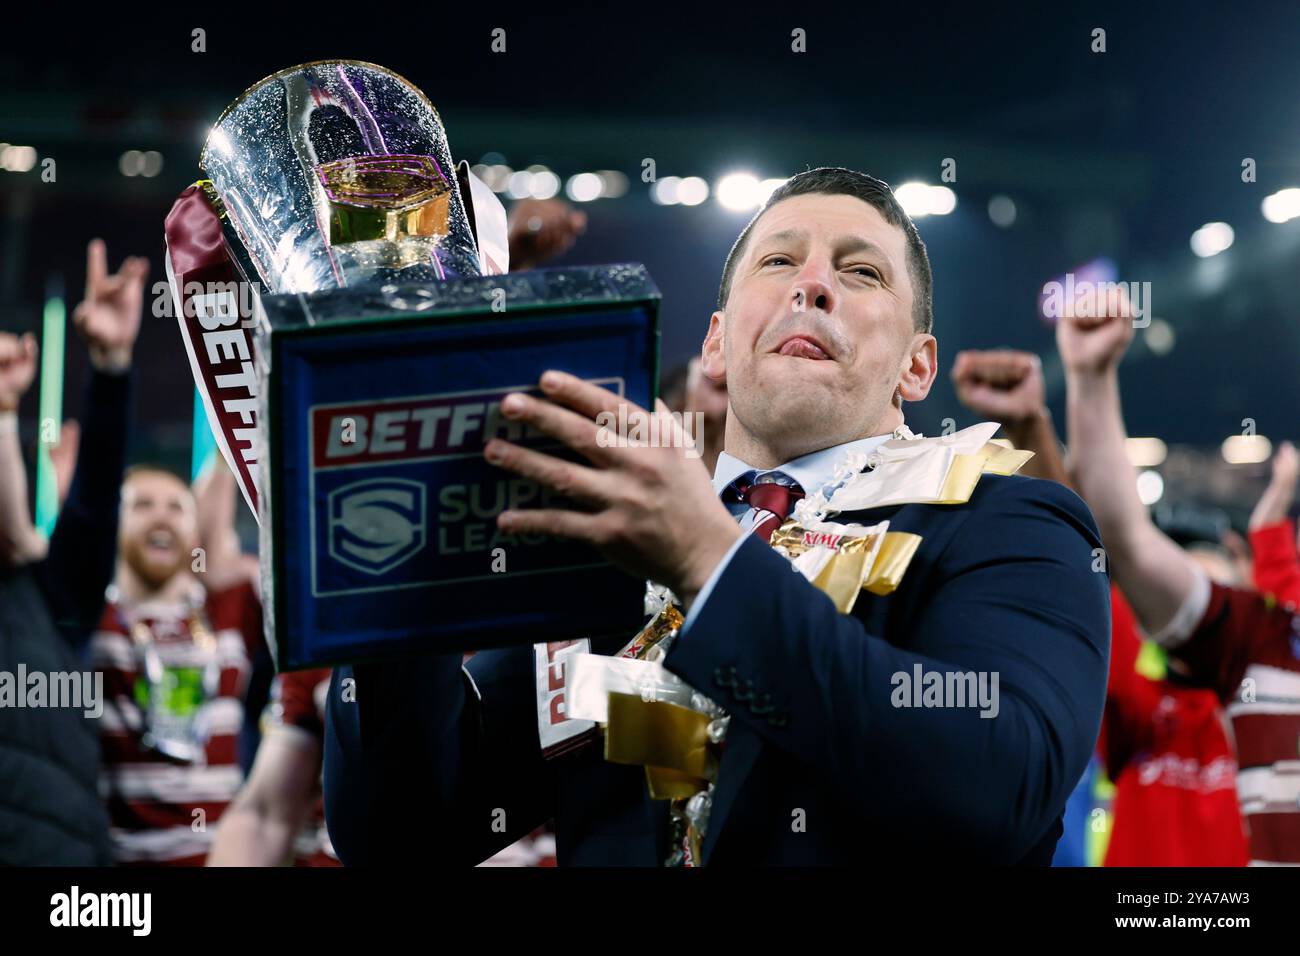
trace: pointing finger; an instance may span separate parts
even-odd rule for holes
[[[93,290],[97,292],[107,275],[106,246],[102,239],[92,239],[87,247],[87,269],[86,276],[87,296],[88,298]]]

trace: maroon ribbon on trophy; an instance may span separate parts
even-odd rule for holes
[[[167,273],[175,309],[195,381],[217,443],[254,515],[258,516],[257,482],[259,453],[257,441],[258,390],[251,318],[257,297],[227,249],[215,196],[205,189],[206,183],[196,183],[185,190],[174,204],[165,222]]]

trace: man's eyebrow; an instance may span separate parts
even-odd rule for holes
[[[837,256],[851,255],[857,253],[866,253],[875,257],[883,267],[886,281],[890,280],[897,266],[890,254],[881,244],[858,234],[843,235],[835,239],[835,249]]]
[[[772,243],[795,242],[807,241],[808,235],[806,231],[796,229],[785,229],[760,238],[755,244],[756,246],[764,246]]]
[[[889,254],[879,243],[858,234],[848,234],[835,237],[834,246],[837,256],[861,252],[871,253],[879,257],[887,267],[893,267],[894,263]],[[754,243],[755,249],[778,243],[791,242],[806,242],[809,234],[803,230],[791,228],[782,230],[760,238]]]
[[[844,254],[864,251],[876,254],[888,261],[889,256],[885,249],[877,242],[857,234],[851,234],[837,237],[834,244],[837,253]]]

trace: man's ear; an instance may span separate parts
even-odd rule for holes
[[[720,310],[712,314],[708,331],[702,345],[700,366],[703,374],[717,384],[725,386],[726,380],[724,339],[725,329],[725,312]]]
[[[937,342],[934,336],[926,333],[916,333],[913,337],[901,371],[898,386],[904,401],[911,402],[919,402],[927,396],[937,375]]]

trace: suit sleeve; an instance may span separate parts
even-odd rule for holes
[[[475,865],[536,828],[553,815],[549,768],[541,756],[537,732],[531,646],[478,653],[463,669],[461,655],[434,655],[335,669],[327,703],[324,775],[327,828],[341,860],[350,865],[406,864],[422,858],[445,863]]]
[[[990,861],[1015,862],[1037,843],[1056,820],[1089,759],[1097,737],[1106,686],[1109,633],[1108,575],[1093,570],[1098,535],[1085,505],[1069,490],[1046,480],[1001,482],[966,513],[924,585],[929,591],[905,626],[906,650],[869,633],[790,567],[787,561],[752,537],[737,551],[690,631],[682,635],[665,660],[666,667],[713,697],[745,726],[831,783],[864,820],[927,833]],[[924,672],[984,674],[995,702],[992,708],[923,707],[894,706],[918,665]]]

